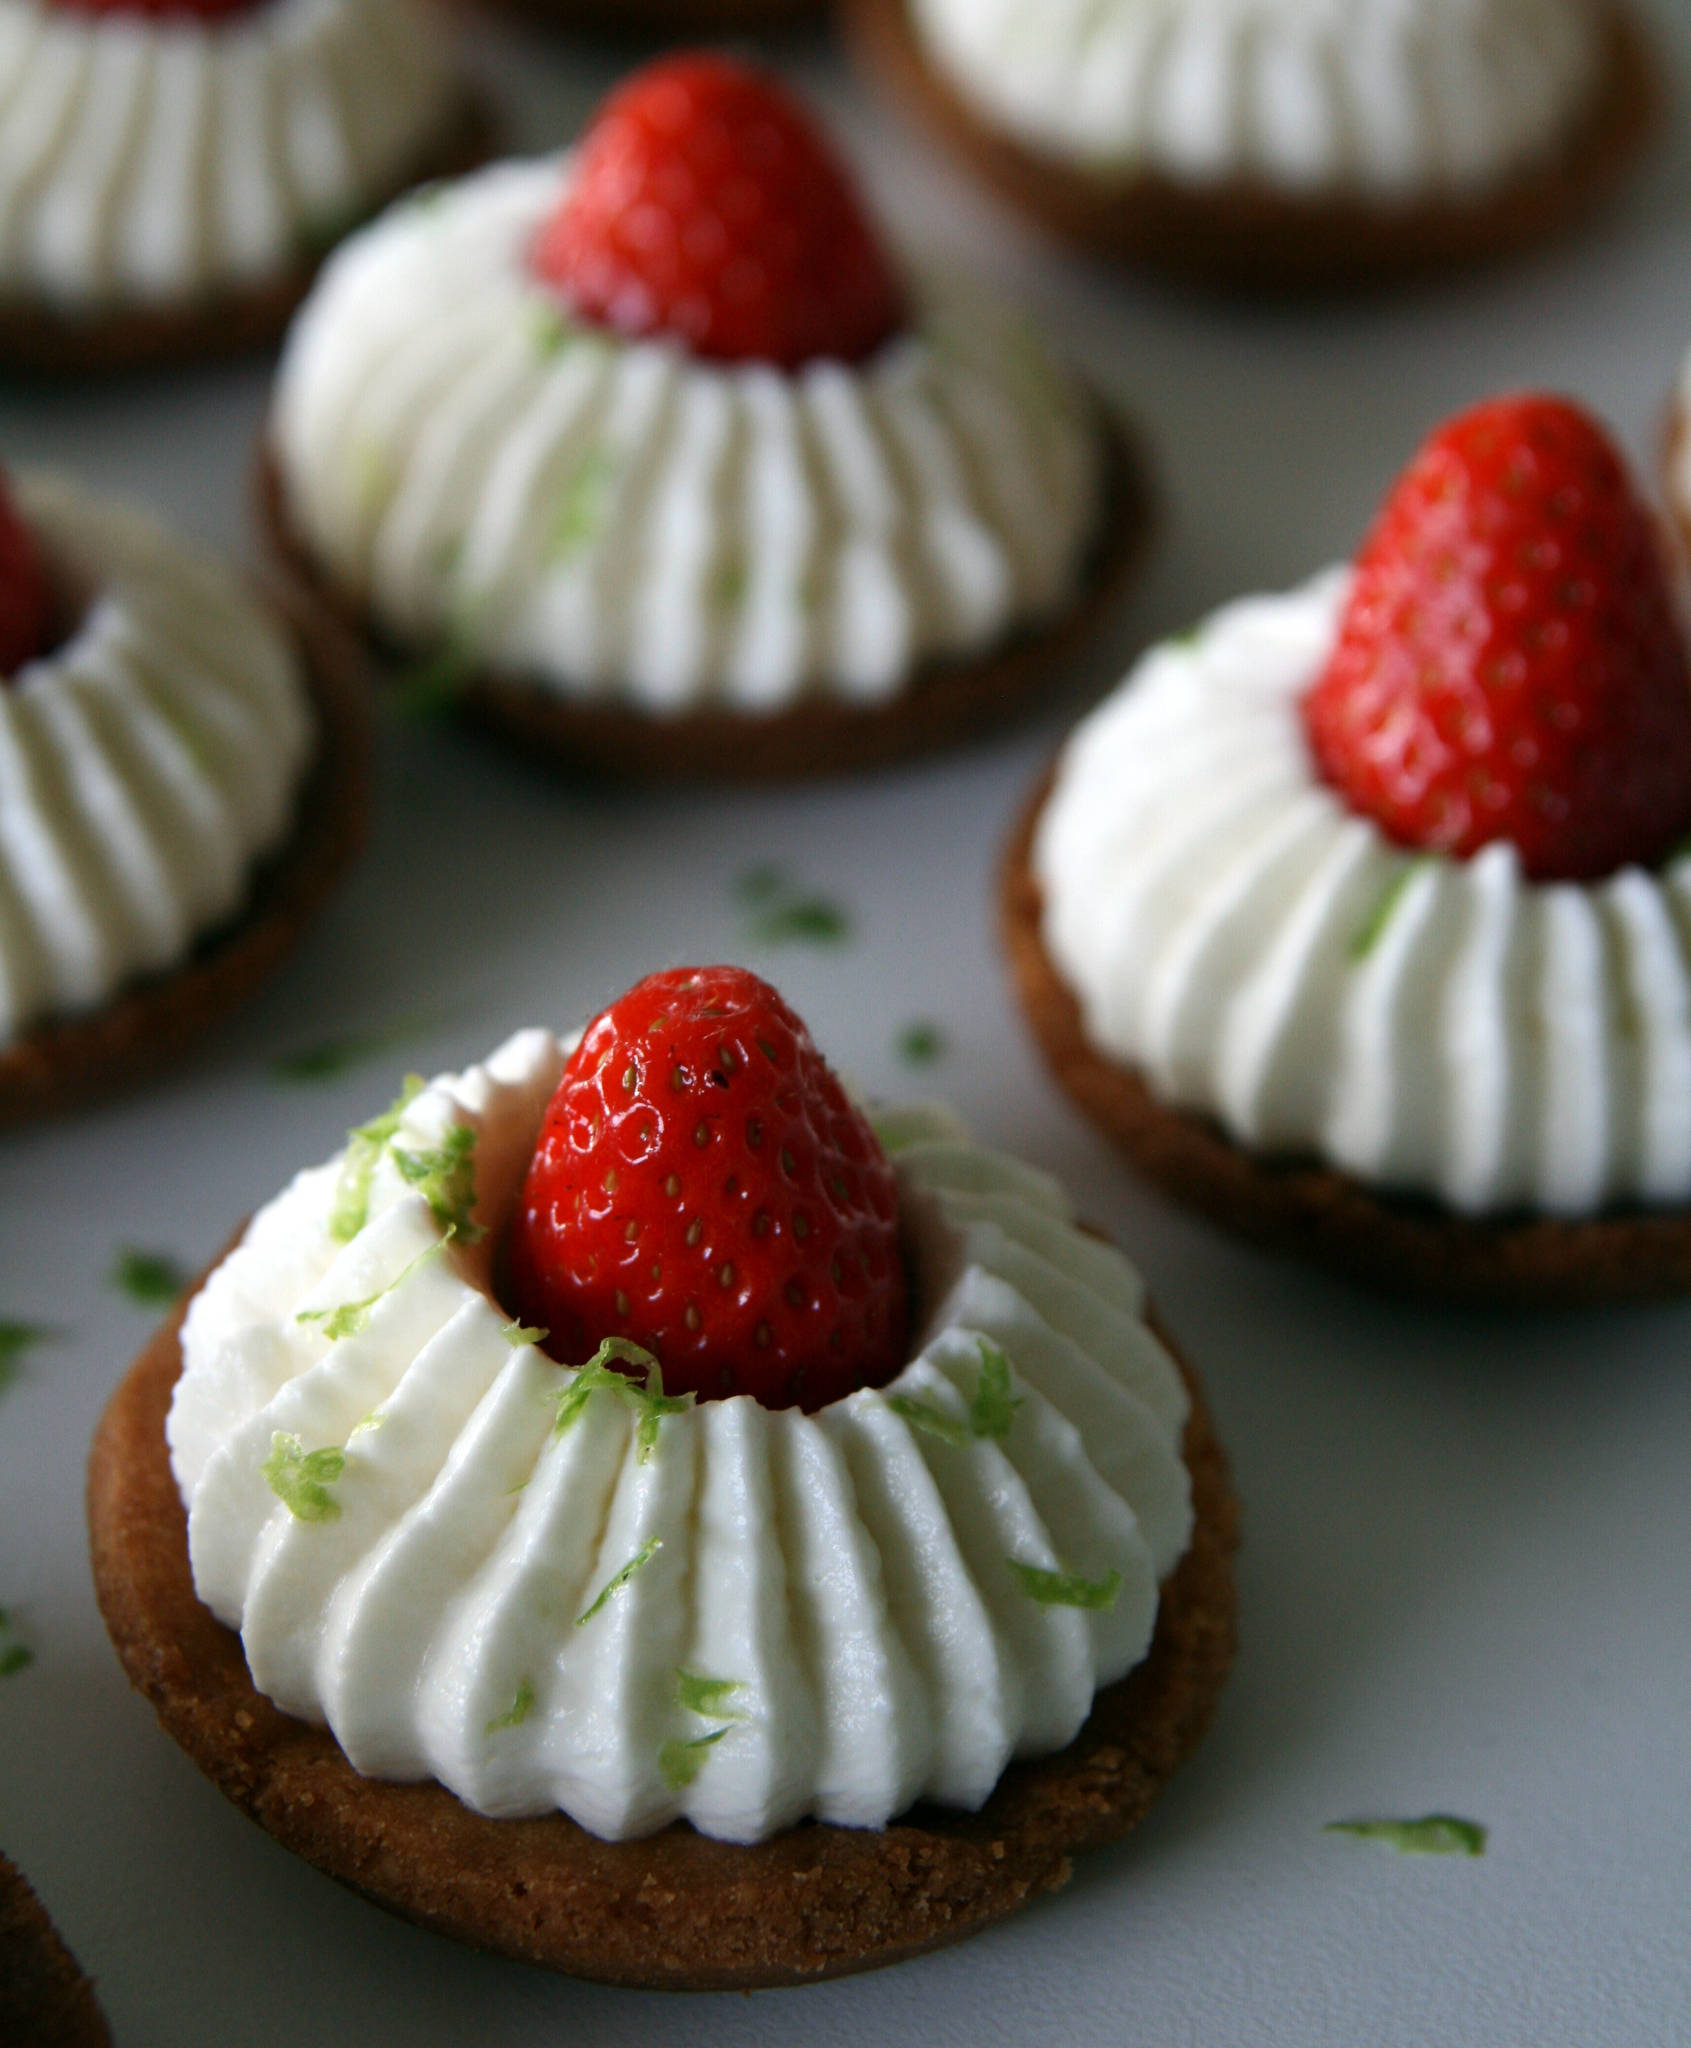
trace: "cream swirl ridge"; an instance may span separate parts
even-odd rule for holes
[[[492,1261],[564,1053],[549,1033],[524,1032],[466,1075],[441,1078],[265,1208],[190,1308],[168,1433],[199,1596],[242,1636],[255,1683],[288,1712],[326,1723],[358,1770],[392,1779],[436,1778],[484,1814],[565,1812],[607,1839],[639,1836],[680,1817],[720,1839],[758,1840],[804,1817],[877,1827],[921,1797],[976,1808],[1012,1757],[1060,1750],[1078,1732],[1095,1695],[1145,1655],[1164,1579],[1191,1534],[1183,1381],[1145,1323],[1140,1282],[1121,1255],[1081,1233],[1054,1182],[973,1144],[943,1112],[907,1109],[877,1120],[896,1167],[921,1312],[912,1358],[895,1382],[807,1415],[750,1400],[658,1403],[629,1382],[555,1365],[507,1323],[491,1292]]]
[[[67,641],[0,686],[0,1047],[47,1018],[93,1010],[136,976],[169,967],[186,956],[194,940],[238,910],[255,863],[285,836],[316,726],[297,657],[288,640],[228,568],[173,537],[140,512],[89,496],[63,479],[28,473],[17,481],[18,501],[59,587],[86,607]]]
[[[579,699],[625,700],[660,715],[711,701],[756,714],[818,692],[865,704],[895,695],[927,657],[970,653],[1059,608],[1077,590],[1101,511],[1101,437],[1089,401],[1023,322],[1000,309],[941,295],[903,336],[861,366],[818,361],[800,372],[700,363],[663,341],[629,342],[569,323],[555,297],[529,275],[525,251],[565,189],[567,159],[505,165],[396,209],[337,254],[300,317],[283,361],[272,429],[290,520],[315,557],[401,643],[451,643],[476,663]]]
[[[1297,707],[1333,647],[1351,573],[1341,568],[1286,596],[1246,600],[1217,612],[1189,643],[1158,647],[1069,742],[1034,844],[1047,948],[1078,999],[1093,1043],[1141,1071],[1164,1100],[1215,1116],[1233,1138],[1264,1154],[1319,1156],[1374,1185],[1427,1194],[1471,1214],[1523,1208],[1574,1216],[1622,1202],[1683,1203],[1691,1194],[1691,857],[1675,857],[1657,874],[1630,867],[1597,884],[1537,883],[1524,879],[1514,847],[1499,841],[1465,862],[1397,847],[1317,778]]]
[[[275,0],[223,22],[61,8],[45,0],[0,0],[0,297],[45,302],[70,313],[180,303],[281,276],[420,169],[424,154],[454,116],[457,91],[449,34],[428,0]]]
[[[932,61],[990,113],[1036,148],[1110,173],[1146,168],[1188,183],[1249,182],[1296,193],[1360,194],[1399,200],[1480,190],[1554,154],[1592,104],[1602,76],[1602,16],[1587,0],[910,0],[912,18]]]

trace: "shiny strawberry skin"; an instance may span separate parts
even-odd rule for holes
[[[1600,424],[1568,400],[1532,394],[1487,402],[1452,420],[1427,441],[1396,485],[1363,548],[1332,660],[1302,702],[1306,730],[1321,774],[1399,844],[1466,857],[1495,840],[1513,841],[1530,878],[1594,880],[1630,864],[1653,867],[1691,830],[1691,666],[1658,532]]]
[[[51,587],[39,545],[18,511],[9,493],[0,482],[0,682],[10,678],[29,661],[47,651],[52,636],[53,602]]]
[[[636,74],[606,101],[581,145],[569,192],[531,246],[533,271],[564,296],[579,319],[632,335],[669,334],[701,358],[738,362],[763,361],[791,370],[818,358],[861,361],[902,325],[902,294],[846,171],[804,110],[767,76],[719,56],[693,54],[662,59]]]
[[[507,1247],[506,1295],[520,1319],[549,1331],[545,1348],[563,1363],[581,1364],[606,1337],[629,1339],[658,1357],[666,1389],[710,1399],[749,1393],[767,1407],[816,1409],[860,1387],[883,1384],[903,1366],[909,1292],[900,1249],[895,1176],[873,1132],[818,1052],[806,1028],[770,986],[739,967],[673,969],[644,980],[593,1021],[570,1060],[543,1123]]]

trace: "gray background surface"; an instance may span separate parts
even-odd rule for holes
[[[784,2043],[1300,2044],[1647,2044],[1691,2040],[1691,1639],[1686,1564],[1691,1552],[1691,1306],[1545,1318],[1447,1314],[1380,1301],[1236,1248],[1139,1189],[1045,1082],[1012,1010],[994,946],[988,884],[1010,813],[1067,719],[1061,710],[997,746],[857,783],[756,795],[583,794],[453,726],[387,726],[372,854],[268,994],[165,1081],[95,1113],[0,1140],[0,1315],[61,1325],[0,1402],[0,1594],[37,1657],[0,1687],[0,1842],[29,1872],[99,1986],[120,2044],[556,2042],[718,2048]],[[82,1510],[82,1460],[98,1411],[150,1324],[107,1280],[118,1246],[159,1247],[197,1265],[245,1212],[387,1098],[399,1070],[462,1064],[522,1022],[572,1023],[657,963],[737,956],[778,979],[840,1065],[877,1093],[942,1092],[987,1136],[1056,1171],[1144,1265],[1168,1319],[1205,1371],[1247,1508],[1242,1657],[1212,1738],[1134,1841],[1085,1861],[1071,1888],[978,1942],[876,1977],[754,1998],[655,1997],[580,1986],[467,1952],[387,1918],[279,1850],[199,1779],[123,1681],[92,1604]],[[1352,546],[1387,480],[1438,417],[1495,389],[1543,382],[1584,396],[1653,465],[1667,389],[1691,334],[1691,139],[1679,105],[1646,173],[1593,235],[1505,271],[1412,297],[1297,312],[1199,305],[1069,259],[1017,227],[857,92],[820,41],[777,52],[827,102],[909,248],[968,263],[1035,303],[1155,441],[1167,500],[1161,547],[1117,638],[1074,682],[1096,691],[1134,647],[1243,590],[1287,584]],[[234,546],[267,378],[258,364],[87,391],[0,388],[0,452],[132,491],[206,537]],[[571,134],[618,58],[476,34],[524,145]],[[752,944],[734,881],[768,860],[851,908],[855,937],[833,950]],[[1321,1832],[1335,1818],[1437,1809],[1473,1816],[1493,1831],[1484,1860],[1410,1859]],[[405,1046],[327,1085],[286,1086],[268,1062],[325,1036],[404,1018],[417,1027]],[[895,1035],[916,1017],[942,1024],[949,1054],[922,1075],[900,1068]],[[1654,0],[1681,98],[1691,42],[1683,0]]]

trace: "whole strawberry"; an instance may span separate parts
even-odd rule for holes
[[[642,981],[593,1021],[571,1058],[543,1123],[507,1249],[510,1301],[522,1320],[548,1330],[547,1350],[564,1363],[581,1364],[606,1337],[627,1338],[657,1356],[666,1390],[716,1398],[749,1393],[766,1406],[816,1409],[860,1387],[882,1384],[902,1367],[908,1312],[893,1173],[866,1118],[849,1100],[804,1026],[770,986],[743,969],[724,966],[670,970]]]
[[[1515,843],[1526,874],[1536,879],[1597,879],[1629,864],[1656,865],[1691,828],[1691,668],[1653,523],[1602,428],[1575,404],[1529,394],[1485,403],[1449,422],[1426,443],[1397,483],[1362,551],[1333,658],[1303,702],[1306,729],[1323,776],[1400,844],[1465,856],[1498,839]]]
[[[563,293],[578,318],[632,335],[670,334],[701,358],[766,362],[791,370],[820,357],[854,362],[873,352],[901,324],[903,296],[842,166],[801,107],[765,75],[721,57],[693,53],[661,60],[635,74],[607,100],[582,142],[567,197],[533,243],[530,260],[537,275]]]
[[[53,607],[51,589],[38,544],[18,512],[4,483],[0,478],[0,681],[11,677],[30,660],[45,651],[50,641]]]

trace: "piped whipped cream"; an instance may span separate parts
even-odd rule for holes
[[[1591,106],[1603,71],[1604,14],[1588,0],[909,0],[912,22],[931,61],[990,115],[1036,149],[1102,172],[1152,171],[1195,186],[1242,180],[1297,194],[1360,194],[1389,201],[1478,192],[1556,153]]]
[[[37,536],[56,585],[85,606],[68,640],[0,685],[0,1049],[43,1020],[97,1009],[132,979],[183,961],[196,939],[240,909],[254,865],[286,836],[316,727],[297,654],[283,633],[228,567],[166,532],[140,511],[91,496],[62,478],[26,473],[14,480],[18,508]]]
[[[241,1636],[255,1684],[288,1713],[327,1724],[358,1771],[385,1779],[438,1779],[474,1809],[500,1817],[561,1810],[606,1839],[640,1836],[681,1817],[721,1839],[758,1840],[804,1817],[873,1828],[922,1798],[978,1808],[1012,1758],[1060,1750],[1079,1731],[1095,1695],[1145,1656],[1163,1580],[1185,1550],[1191,1528],[1183,1379],[1146,1325],[1141,1282],[1121,1255],[1077,1229],[1066,1197],[1045,1175],[975,1145],[948,1114],[919,1107],[876,1120],[895,1165],[920,1311],[910,1362],[893,1382],[810,1414],[766,1410],[751,1398],[655,1403],[624,1380],[553,1364],[495,1301],[494,1258],[566,1054],[550,1033],[526,1031],[464,1075],[441,1077],[266,1206],[190,1307],[168,1433],[199,1596]]]
[[[1674,857],[1656,874],[1630,867],[1596,884],[1540,883],[1524,879],[1514,846],[1496,842],[1467,861],[1405,851],[1320,781],[1305,740],[1298,700],[1327,664],[1351,581],[1342,567],[1287,595],[1245,600],[1216,612],[1190,640],[1157,647],[1069,741],[1037,833],[1032,863],[1044,894],[1044,938],[1098,1048],[1140,1070],[1161,1098],[1214,1116],[1232,1137],[1259,1153],[1317,1156],[1379,1187],[1420,1192],[1471,1214],[1519,1209],[1580,1216],[1618,1202],[1682,1203],[1691,1197],[1691,857]]]
[[[279,277],[421,170],[430,147],[453,118],[458,89],[449,31],[430,0],[275,0],[218,21],[55,6],[48,0],[0,0],[0,300],[43,302],[68,313],[175,304]]]
[[[584,700],[622,700],[659,715],[714,702],[758,714],[816,692],[866,704],[895,695],[927,657],[976,652],[1074,595],[1100,518],[1101,438],[1091,402],[1021,319],[998,306],[940,295],[914,328],[859,366],[821,360],[798,372],[697,362],[668,341],[628,341],[570,323],[557,296],[529,275],[525,252],[566,191],[567,158],[503,165],[394,209],[335,256],[297,322],[281,366],[272,432],[291,521],[315,555],[400,643],[450,644],[474,664]]]

